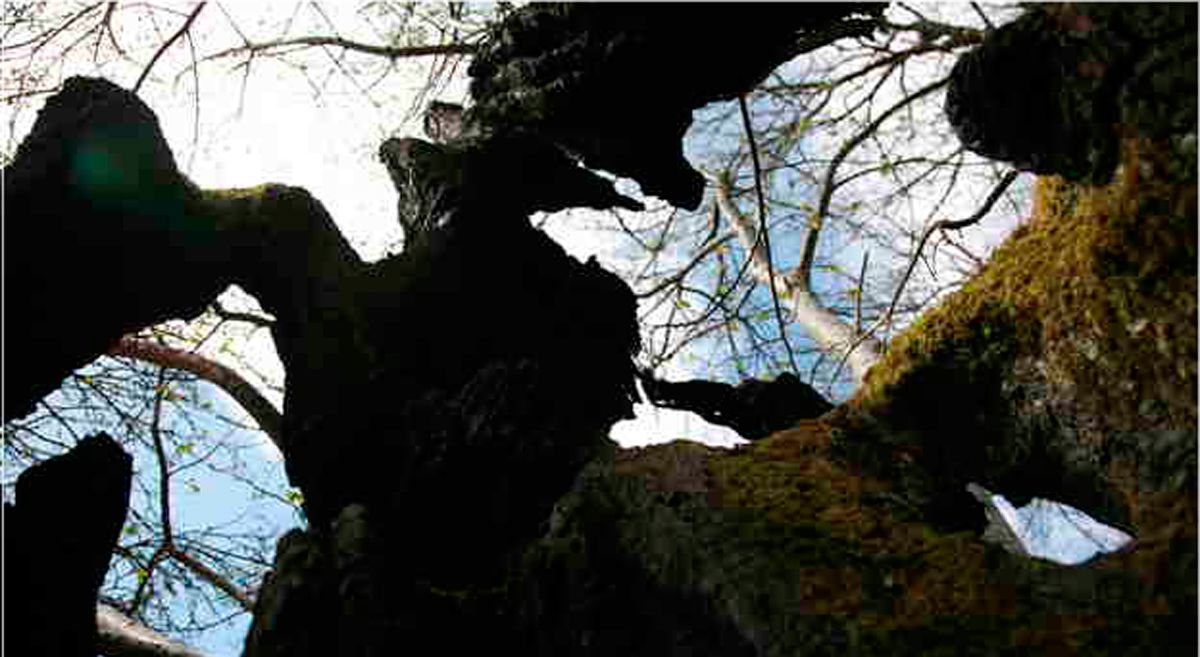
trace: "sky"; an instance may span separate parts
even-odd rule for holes
[[[337,52],[313,51],[304,68],[261,57],[252,62],[248,78],[239,57],[203,63],[192,74],[189,48],[181,41],[164,54],[140,96],[155,110],[181,169],[196,183],[205,188],[242,187],[272,182],[304,187],[326,206],[342,233],[365,260],[376,260],[396,250],[401,235],[396,217],[394,188],[375,152],[380,142],[390,136],[421,136],[419,122],[410,115],[410,103],[427,79],[426,60],[399,61],[386,83],[368,91],[327,63],[339,57]],[[352,2],[323,3],[316,12],[308,3],[289,2],[209,3],[193,27],[198,52],[204,53],[238,45],[238,30],[255,40],[275,39],[290,20],[290,35],[337,32],[366,42],[378,42],[385,19],[357,13]],[[714,426],[693,414],[638,405],[638,419],[616,424],[611,436],[624,446],[658,443],[683,438],[725,447],[744,442],[727,428]],[[210,343],[202,353],[244,372],[247,365],[262,376],[249,377],[279,407],[284,373],[266,331],[236,330]],[[194,490],[186,486],[176,492],[178,517],[197,526],[226,522],[257,502],[246,489],[234,489],[212,472],[197,471]],[[1087,541],[1070,537],[1069,524],[1052,520],[1068,512],[1037,501],[1019,510],[997,504],[1016,527],[1063,526],[1062,531],[1028,532],[1022,536],[1049,557],[1078,561]],[[547,222],[548,232],[580,260],[595,255],[604,263],[620,256],[621,244],[613,232],[586,230],[591,220],[574,212],[569,220]],[[133,6],[123,9],[120,39],[148,53],[180,24],[187,4],[175,3],[177,14],[152,14]],[[145,59],[120,60],[96,68],[83,53],[56,63],[62,77],[74,74],[103,75],[128,88],[141,72]],[[263,436],[249,433],[250,448],[242,457],[277,490],[285,489],[278,451]],[[987,253],[1017,224],[1019,217],[1010,212],[962,233],[961,239],[979,252]],[[9,151],[28,130],[41,103],[21,108],[0,104],[1,137]],[[238,654],[243,622],[238,627],[191,641],[213,655]],[[266,505],[261,521],[283,529],[296,524],[295,512],[283,505]],[[465,76],[457,75],[436,91],[432,98],[462,103],[466,94]],[[234,289],[221,299],[231,309],[253,308],[253,300]],[[851,244],[837,254],[843,267],[856,269],[862,250]],[[207,393],[222,412],[238,418],[244,414],[218,391]],[[219,348],[223,339],[244,340],[241,359]],[[337,64],[350,70],[380,65],[350,56]],[[678,379],[696,375],[683,364],[659,373]],[[948,213],[958,219],[975,200],[966,198]],[[921,208],[911,208],[911,221],[924,219]]]

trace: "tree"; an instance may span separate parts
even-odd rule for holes
[[[376,313],[372,317],[383,321],[369,321],[364,325],[359,318],[354,318],[355,304],[346,301],[348,296],[366,295],[366,308],[372,308],[371,299],[381,290],[388,290],[388,285],[383,285],[383,288],[358,289],[353,282],[353,272],[360,267],[343,243],[338,243],[337,236],[323,237],[310,243],[295,243],[285,239],[277,242],[281,252],[291,255],[282,255],[282,265],[295,261],[296,257],[306,258],[311,268],[323,271],[323,276],[316,277],[317,285],[294,285],[300,278],[294,274],[301,272],[292,269],[292,276],[287,273],[286,266],[273,271],[263,271],[252,265],[240,262],[246,259],[246,253],[261,254],[256,244],[262,243],[264,235],[276,235],[271,232],[278,229],[278,224],[263,223],[262,217],[269,216],[274,222],[296,221],[295,216],[303,217],[298,225],[312,235],[330,235],[328,217],[304,195],[285,188],[257,189],[257,191],[244,191],[229,194],[197,194],[185,185],[182,185],[182,193],[168,197],[151,199],[155,203],[173,204],[179,209],[179,215],[186,222],[194,218],[203,217],[206,213],[222,218],[224,229],[229,231],[224,236],[233,236],[233,243],[237,245],[232,254],[235,263],[233,275],[250,278],[254,292],[260,299],[274,299],[274,301],[266,301],[273,311],[277,311],[275,331],[286,360],[291,360],[288,376],[300,370],[299,385],[289,380],[289,399],[294,399],[293,394],[305,394],[305,387],[314,385],[319,376],[330,376],[331,378],[320,381],[322,385],[328,385],[330,381],[347,383],[343,386],[334,386],[335,389],[345,387],[337,391],[343,393],[336,403],[329,405],[336,410],[325,417],[305,418],[304,422],[329,421],[329,417],[336,417],[338,422],[324,424],[321,431],[305,424],[299,427],[294,425],[290,432],[284,427],[284,435],[329,433],[336,426],[338,429],[345,430],[347,418],[354,414],[347,409],[363,410],[374,406],[366,406],[363,399],[367,399],[379,405],[377,392],[370,389],[385,384],[400,391],[435,391],[431,397],[426,396],[426,402],[409,406],[406,410],[401,411],[400,419],[401,423],[430,430],[435,436],[440,432],[447,435],[439,435],[439,439],[468,436],[463,445],[465,449],[480,435],[487,435],[490,438],[507,435],[499,428],[504,426],[504,422],[514,422],[518,424],[525,422],[547,422],[547,417],[529,417],[529,409],[522,409],[522,405],[509,402],[504,396],[497,397],[497,391],[513,387],[532,393],[535,398],[540,394],[549,394],[563,385],[548,384],[547,381],[559,381],[558,375],[535,363],[532,368],[522,364],[529,352],[521,349],[533,349],[531,344],[505,353],[518,359],[499,366],[489,366],[477,357],[462,356],[444,379],[439,382],[432,366],[418,366],[418,373],[405,375],[400,379],[389,378],[385,368],[382,379],[367,379],[372,381],[372,386],[367,388],[354,384],[355,376],[361,376],[366,370],[364,363],[371,360],[338,364],[337,372],[330,372],[328,368],[318,368],[320,372],[313,372],[311,364],[307,374],[304,373],[305,362],[296,360],[296,355],[304,354],[304,360],[317,360],[322,346],[319,339],[313,342],[313,337],[317,332],[343,337],[349,344],[361,344],[358,340],[366,340],[367,349],[355,348],[352,351],[367,352],[371,344],[380,344],[380,325],[402,337],[396,341],[402,343],[406,337],[413,337],[414,332],[404,326],[403,320],[388,319],[388,314],[366,309],[367,314]],[[917,490],[930,485],[938,493],[947,493],[949,484],[961,483],[961,476],[946,477],[947,469],[960,466],[969,472],[997,471],[1000,476],[1012,476],[1012,472],[1004,474],[1003,469],[996,470],[996,464],[984,462],[985,468],[980,470],[979,455],[969,450],[954,450],[935,441],[925,441],[924,451],[927,452],[915,458],[926,473],[924,483],[917,483]],[[484,204],[484,200],[494,198],[494,189],[479,181],[485,180],[499,170],[497,159],[502,162],[514,152],[523,152],[519,143],[507,150],[499,146],[468,145],[456,153],[452,153],[451,162],[455,162],[455,170],[474,171],[474,180],[470,185],[463,181],[462,189],[472,189],[473,197],[463,191],[467,198],[461,202],[468,208]],[[593,284],[596,290],[618,290],[608,285],[605,277],[588,269],[588,265],[581,269],[553,254],[553,249],[545,246],[545,242],[528,241],[528,236],[521,239],[527,241],[508,241],[516,239],[499,229],[498,233],[484,233],[488,238],[508,245],[519,253],[544,254],[547,263],[562,263],[565,269],[562,270],[566,279],[576,282],[564,284],[566,296],[557,296],[556,299],[565,300]],[[370,488],[356,490],[349,499],[326,502],[328,508],[318,515],[317,528],[312,535],[291,535],[290,542],[284,547],[281,543],[280,558],[280,573],[288,573],[288,554],[301,559],[301,563],[312,563],[306,559],[314,559],[319,567],[325,538],[320,538],[320,527],[334,517],[337,509],[342,507],[342,501],[353,501],[355,494],[364,495],[371,499],[374,494]],[[448,270],[437,270],[437,264],[444,262],[435,250],[421,260],[421,255],[414,255],[413,260],[396,260],[396,265],[389,270],[388,267],[380,267],[377,281],[390,281],[391,284],[401,285],[401,289],[406,290],[409,298],[421,299],[421,289],[438,289],[439,284],[425,280],[423,284],[419,273],[433,267],[434,271],[456,271],[453,266]],[[608,398],[598,391],[608,388],[610,391],[619,379],[620,367],[612,369],[614,362],[619,362],[619,357],[607,358],[602,355],[589,370],[612,373],[613,378],[596,381],[596,393],[601,404],[587,404],[588,412],[596,412],[593,421],[603,424],[610,421],[613,414],[619,414],[621,409],[618,395],[611,403],[604,400]],[[487,621],[488,597],[477,589],[473,593],[471,588],[460,590],[466,598],[458,598],[462,604],[450,604],[450,610],[443,609],[429,617],[440,617],[444,621],[449,619],[463,619],[465,616],[485,624],[498,622],[496,620]],[[364,513],[353,505],[343,508],[343,512],[337,513],[339,529],[333,529],[335,536],[365,536],[370,540],[380,531],[368,512],[364,520]],[[884,422],[873,430],[885,438],[896,433],[896,428],[913,425],[920,426],[920,422],[902,412],[907,404],[885,404],[874,409],[883,409]],[[935,503],[942,498],[949,499],[949,495],[931,495],[927,492],[923,495],[918,494],[916,507],[930,518],[944,523],[961,523],[961,513],[950,505],[950,508],[939,508]],[[348,566],[349,571],[340,573],[336,577],[349,577],[343,581],[355,581],[362,573],[383,574],[385,571],[394,581],[406,581],[407,574],[398,574],[368,560]],[[451,462],[449,457],[446,457],[445,463],[439,462],[438,454],[405,454],[406,447],[398,448],[398,451],[383,452],[389,456],[413,459],[414,463],[419,463],[418,472],[437,470],[437,466]],[[612,334],[610,330],[599,331],[607,313],[601,312],[594,314],[596,308],[580,308],[579,318],[590,318],[582,323],[595,325],[584,329],[580,336]],[[455,233],[455,217],[450,218],[450,230],[445,245],[455,245],[454,248],[446,247],[449,252],[456,252],[461,246],[480,239],[478,232],[474,237],[467,237],[466,233]],[[289,468],[300,468],[292,471],[307,483],[307,487],[320,488],[318,471],[297,464],[293,453]],[[266,621],[269,625],[259,626],[259,632],[269,632],[274,627],[276,637],[298,639],[302,634],[300,627],[283,625],[270,625],[274,621]],[[589,433],[586,421],[581,427],[576,424],[556,424],[551,419],[550,426],[538,425],[550,435],[559,433]],[[126,200],[114,210],[144,216],[146,212],[136,205],[128,205],[128,198],[142,198],[142,192],[138,188],[121,189],[131,194],[121,194]],[[392,604],[406,604],[416,599],[446,603],[446,598],[432,588],[414,593],[415,598],[403,598],[400,602],[392,601]],[[370,445],[362,444],[361,450],[351,450],[355,454],[349,462],[366,469],[367,459],[380,456],[380,452],[372,452]],[[520,199],[531,199],[547,192],[535,190],[528,192],[528,195],[518,194],[516,200],[504,208],[515,215],[531,208],[522,204]],[[882,389],[878,381],[888,381],[888,375],[878,375],[862,396],[866,409],[871,409],[871,401]],[[480,472],[478,469],[459,470],[454,480],[458,485],[464,482],[479,483],[479,477],[487,477],[487,472]],[[487,349],[511,349],[515,344],[520,344],[520,337],[524,331],[505,333],[504,339],[497,340],[498,344]],[[447,536],[454,530],[462,531],[453,525],[439,524],[438,515],[421,517],[421,526],[445,530]],[[188,284],[202,283],[199,295],[217,281],[222,281],[220,276],[228,276],[229,272],[213,272],[206,269],[203,281],[191,281]],[[568,463],[575,463],[567,469],[575,468],[590,455],[585,451],[558,452],[557,457],[565,458]],[[486,579],[486,573],[491,570],[493,573],[497,563],[493,563],[489,568],[486,562],[480,568],[464,575],[463,573],[455,573],[455,577],[466,578],[468,581],[481,577]],[[314,586],[314,581],[329,581],[329,575],[314,573],[306,579],[303,577],[291,583],[300,586],[300,591],[306,590],[304,586]],[[444,308],[437,306],[435,301],[413,301],[406,311],[412,312],[413,307],[419,311],[443,311]],[[736,218],[740,216],[737,207],[731,207],[730,199],[724,199],[725,211],[735,224],[744,226],[742,230],[747,234],[744,219]],[[460,418],[481,418],[478,422],[468,422],[470,429],[447,423],[445,409],[453,409],[448,415]],[[486,260],[488,252],[478,253],[478,258],[467,258],[466,263],[478,266],[487,263],[497,267],[504,266],[504,261]],[[380,592],[369,585],[374,578],[368,578],[365,589],[361,590],[366,607],[358,609],[379,609],[371,606],[372,596]],[[170,169],[160,158],[146,170],[151,175],[168,175]],[[934,433],[938,435],[951,427],[973,427],[970,416],[954,416],[960,422],[948,422],[942,431]],[[347,493],[341,481],[336,486],[325,487],[325,492],[318,495],[318,499]],[[363,615],[356,610],[343,610],[343,619],[353,624],[355,621],[361,621]],[[376,547],[351,547],[349,555],[370,555],[376,553]],[[419,555],[425,558],[417,561],[428,565],[446,557],[428,552]],[[604,306],[616,312],[616,308],[622,307],[619,290],[611,295],[612,303],[605,303]],[[445,567],[432,569],[440,581],[450,581],[445,578],[453,579]],[[469,340],[475,339],[469,333],[455,333],[459,344],[469,344]],[[1186,414],[1181,418],[1169,414],[1166,422],[1175,427],[1178,422],[1187,422]],[[368,326],[374,331],[374,337],[363,337],[356,326]],[[865,454],[858,454],[859,459],[869,463],[874,447],[864,447]],[[534,451],[532,460],[528,463],[545,464],[538,459],[551,452]],[[857,427],[853,433],[863,434],[863,424],[857,421],[846,424],[851,428]],[[898,475],[894,470],[889,470],[887,464],[877,464],[889,478]],[[514,541],[514,536],[495,537],[497,548],[506,541]],[[479,510],[471,505],[458,506],[458,510],[471,513]],[[308,405],[314,398],[309,396],[301,405],[292,405],[292,408],[312,408]],[[151,158],[135,153],[131,162],[144,162]],[[167,180],[163,186],[168,188],[180,188],[180,182]],[[912,390],[937,390],[938,385],[926,384]],[[1027,466],[1027,454],[1016,457],[1016,464]],[[896,368],[893,360],[885,372],[902,372],[904,368]],[[431,341],[419,332],[414,333],[418,343]],[[393,308],[388,309],[394,318],[403,318],[402,312]],[[209,261],[218,261],[217,257],[225,246],[217,245],[217,255],[210,255]],[[304,306],[296,307],[294,299],[298,294],[301,299],[307,300]],[[257,645],[265,650],[271,650],[269,641],[264,644],[260,638]],[[145,309],[134,306],[125,313],[142,312]],[[584,157],[587,156],[587,145],[575,145],[576,150],[584,149]],[[538,326],[521,325],[526,331],[535,331]],[[447,493],[455,493],[455,486],[440,489]],[[534,498],[541,498],[544,505],[545,495],[530,492]],[[111,118],[101,122],[101,126],[109,123],[121,123]],[[286,591],[288,585],[281,582],[274,585],[282,587],[277,590]],[[1108,18],[1108,25],[1118,25],[1118,20]],[[976,403],[965,405],[968,409],[983,403],[976,399]],[[881,440],[878,445],[895,445],[887,440]],[[769,258],[767,263],[767,278],[771,279]],[[835,181],[833,172],[826,176],[827,181]],[[912,486],[906,490],[912,504]],[[776,446],[787,444],[786,440],[775,441]],[[440,441],[439,445],[452,445],[452,441]],[[414,512],[420,512],[419,508],[402,507]],[[1182,601],[1185,605],[1187,601],[1187,592],[1184,591]],[[302,566],[299,571],[291,571],[302,574],[307,572]],[[485,434],[478,433],[480,427],[486,427]],[[133,122],[132,130],[143,123]],[[880,316],[886,321],[890,311]],[[1039,477],[1038,482],[1045,483],[1046,477]],[[832,193],[832,182],[825,187]],[[288,299],[289,296],[294,300],[291,303],[279,299]],[[504,157],[493,155],[497,152],[505,153]],[[553,170],[553,164],[547,164],[547,170]],[[303,476],[299,473],[306,470],[311,473]],[[719,634],[727,639],[733,634]],[[478,229],[460,228],[458,230],[469,231]],[[777,307],[775,320],[779,320],[779,312]],[[432,288],[421,288],[421,285],[432,285]],[[390,458],[390,463],[403,458]],[[1055,471],[1055,466],[1049,466],[1048,471]],[[569,11],[563,14],[570,21]],[[445,547],[435,540],[432,544]],[[134,110],[134,114],[143,114],[140,110]],[[554,484],[553,488],[560,488],[562,484]],[[506,180],[509,184],[521,181]],[[152,149],[148,153],[162,153]],[[742,619],[756,616],[752,613]],[[823,212],[816,213],[819,220]],[[541,340],[534,340],[534,344],[540,344]],[[1004,464],[1012,468],[1013,462]],[[441,563],[454,561],[454,557]],[[472,227],[472,223],[467,222],[466,227]],[[416,281],[416,283],[403,283],[404,281]],[[615,325],[620,330],[620,320]],[[749,248],[749,251],[755,253],[754,247]],[[473,581],[477,587],[480,580]],[[157,309],[156,313],[162,313],[162,309]],[[1008,324],[997,324],[1007,328]],[[955,368],[950,368],[950,372],[956,372]],[[623,344],[630,344],[627,338]],[[410,364],[405,365],[412,372]],[[1194,373],[1191,375],[1194,387]],[[532,251],[522,251],[522,249],[532,249]],[[802,265],[800,272],[806,271]],[[202,264],[205,258],[198,259]],[[346,379],[340,379],[340,376],[347,376]],[[572,399],[566,399],[564,402],[571,402]],[[293,422],[297,421],[293,413]],[[442,612],[445,616],[436,616]],[[521,84],[518,79],[517,89]],[[466,177],[469,182],[473,177]],[[1183,240],[1185,247],[1188,240]],[[319,312],[312,312],[315,307]],[[564,627],[571,627],[569,622]],[[355,570],[361,566],[362,571]],[[529,281],[518,278],[518,281]],[[293,340],[292,344],[288,344],[289,340]],[[900,386],[900,390],[904,390],[904,386]],[[836,167],[829,168],[832,172]],[[443,181],[438,184],[445,186]],[[413,378],[417,383],[414,387]],[[465,241],[455,242],[455,239]],[[1075,490],[1075,493],[1080,493],[1080,490]],[[1193,411],[1193,424],[1194,424],[1194,411]],[[578,396],[578,391],[573,391]]]

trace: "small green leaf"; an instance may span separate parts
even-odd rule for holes
[[[194,449],[194,444],[189,442],[180,443],[180,444],[176,446],[176,451],[180,454],[186,455],[192,453]]]
[[[285,493],[285,497],[289,503],[299,506],[303,504],[304,500],[303,495],[299,489],[292,488]]]

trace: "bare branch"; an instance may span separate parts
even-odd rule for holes
[[[911,258],[904,274],[899,282],[887,311],[863,336],[869,335],[890,321],[905,286],[910,277],[923,248],[931,235],[937,231],[956,230],[970,226],[982,219],[991,209],[995,203],[1020,173],[1014,170],[1007,173],[993,189],[981,207],[971,216],[961,220],[942,220],[935,223],[926,230]]]
[[[67,29],[79,19],[100,7],[102,3],[94,3],[83,8],[67,19],[64,23],[33,38],[26,41],[13,44],[8,44],[4,46],[3,50],[13,50],[37,43],[30,55],[34,55],[41,48]]]
[[[348,40],[340,37],[318,36],[305,36],[258,43],[247,42],[245,45],[221,51],[205,57],[200,61],[206,61],[245,53],[258,54],[267,51],[291,47],[313,47],[332,46],[354,51],[395,59],[431,56],[456,55],[473,55],[477,48],[475,44],[458,43],[418,46],[394,47],[367,44]]]
[[[191,555],[178,547],[172,545],[167,548],[172,558],[178,561],[203,579],[231,597],[246,611],[252,612],[254,607],[254,599],[250,594],[235,585],[229,580]]]
[[[876,339],[856,335],[854,328],[821,303],[811,291],[799,284],[796,270],[786,274],[777,274],[771,279],[760,244],[757,239],[753,222],[740,212],[732,200],[728,173],[716,176],[715,193],[722,212],[729,220],[743,244],[749,252],[746,262],[751,263],[756,277],[762,282],[776,286],[781,295],[788,298],[793,321],[798,322],[814,341],[824,349],[833,350],[845,350],[855,376],[860,380],[879,358],[883,347]]]
[[[986,14],[977,2],[971,1],[970,5],[984,23],[989,31],[995,29],[994,25]]]
[[[166,396],[166,367],[159,367],[153,405],[153,412],[150,430],[158,463],[159,478],[160,518],[165,547],[170,548],[173,532],[170,514],[169,465],[162,439],[160,427],[162,403]]]
[[[670,286],[679,282],[701,262],[733,237],[733,233],[726,233],[710,241],[693,256],[679,271],[656,284],[650,289],[640,292],[634,294],[638,299],[653,297]]]
[[[101,603],[97,605],[97,651],[107,657],[208,657],[205,654],[160,634],[130,618],[112,606]]]
[[[837,170],[846,157],[860,144],[876,132],[882,124],[894,114],[915,101],[940,89],[948,84],[950,78],[946,77],[932,83],[902,99],[881,114],[861,131],[842,145],[827,169],[822,186],[822,192],[816,212],[812,218],[802,253],[800,265],[793,275],[797,283],[805,289],[809,289],[812,266],[815,256],[820,230],[827,215],[835,185]]]
[[[145,67],[131,91],[136,94],[158,60],[171,45],[190,29],[190,27],[206,3],[202,1],[196,5],[183,24],[169,39],[162,44]]]
[[[219,386],[239,403],[278,447],[282,448],[281,435],[282,417],[279,411],[248,382],[232,369],[194,353],[177,349],[148,340],[125,336],[108,351],[109,355],[128,357],[189,372]]]
[[[754,170],[754,181],[758,205],[759,224],[758,239],[762,241],[768,281],[775,281],[774,265],[772,260],[767,222],[767,210],[762,185],[762,172],[756,143],[745,98],[743,94],[739,98],[739,104],[743,125],[747,138]],[[798,375],[799,371],[794,354],[786,333],[786,328],[779,301],[779,294],[774,284],[768,285],[771,296],[779,332],[787,353],[792,372]]]
[[[866,281],[865,276],[868,264],[870,250],[864,250],[856,289],[855,298],[854,328],[856,333],[861,333],[862,305]]]
[[[214,301],[211,307],[214,313],[224,321],[243,321],[260,327],[269,328],[273,326],[275,322],[271,318],[251,313],[247,313],[228,310],[218,301]]]

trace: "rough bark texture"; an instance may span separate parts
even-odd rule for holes
[[[1109,183],[1118,160],[1118,141],[1122,133],[1156,137],[1184,134],[1195,129],[1197,18],[1192,5],[1141,4],[1134,6],[1082,4],[1036,6],[1010,24],[1001,27],[982,45],[958,60],[946,99],[946,113],[963,143],[978,154],[1010,162],[1021,170],[1099,184]]]
[[[572,168],[560,147],[593,163],[605,161],[611,133],[595,124],[595,162],[581,144],[590,124],[569,122],[571,84],[503,76],[525,58],[551,66],[556,43],[622,61],[621,49],[684,48],[696,35],[617,26],[598,4],[581,9],[530,7],[505,24],[474,74],[505,79],[479,100],[499,113],[444,144],[393,144],[383,152],[409,210],[430,198],[433,216],[406,215],[409,242],[401,256],[369,265],[358,260],[319,203],[302,190],[272,185],[242,190],[198,191],[178,174],[148,108],[109,82],[75,79],[48,105],[6,176],[9,210],[8,308],[23,319],[5,393],[7,403],[29,406],[71,370],[144,323],[198,312],[228,282],[238,282],[278,319],[272,329],[289,378],[282,433],[289,477],[304,490],[310,526],[281,538],[272,575],[259,595],[246,655],[374,655],[432,646],[446,654],[662,655],[1163,654],[1196,650],[1196,218],[1194,97],[1189,136],[1169,126],[1121,141],[1122,166],[1112,185],[1093,189],[1046,177],[1033,219],[1000,249],[984,273],[897,339],[850,405],[742,449],[727,452],[683,443],[618,453],[605,437],[611,422],[629,410],[637,334],[629,289],[593,263],[578,263],[525,220],[533,207],[621,203],[606,184]],[[1081,568],[1064,568],[1007,554],[978,540],[984,513],[964,487],[969,480],[1006,494],[1050,496],[1133,530],[1136,546]],[[1173,75],[1194,77],[1194,57],[1165,42],[1131,65],[1163,82],[1122,86],[1117,115],[1176,116]],[[646,125],[673,126],[695,99],[754,82],[730,54],[730,78],[698,91],[686,74]],[[688,174],[668,148],[660,169],[626,171],[681,204],[694,197]],[[631,89],[676,78],[625,63]],[[548,129],[549,141],[536,141],[503,120],[521,115]],[[506,115],[501,109],[525,87],[545,104]],[[535,177],[512,173],[512,154],[534,153]],[[730,16],[761,10],[779,20],[808,8],[737,7]],[[849,30],[834,20],[801,41]],[[170,270],[169,285],[145,273]],[[63,241],[63,252],[31,248]]]
[[[353,503],[369,509],[372,517],[405,519],[376,529],[371,548],[388,555],[386,568],[367,558],[380,588],[399,593],[327,618],[325,611],[342,601],[340,579],[316,608],[299,605],[280,616],[301,621],[255,629],[266,645],[287,645],[286,632],[315,632],[308,645],[337,645],[344,655],[398,642],[413,627],[450,627],[462,620],[391,624],[435,590],[499,577],[508,553],[536,534],[550,509],[586,462],[610,447],[606,432],[613,421],[630,414],[634,390],[631,355],[638,347],[634,299],[627,286],[593,262],[579,263],[525,219],[533,209],[592,204],[596,190],[620,203],[606,182],[579,168],[550,144],[504,136],[475,137],[446,148],[444,168],[424,171],[426,185],[453,193],[456,203],[400,255],[370,266],[358,260],[321,205],[302,190],[273,185],[241,190],[199,191],[177,173],[152,113],[133,96],[105,81],[75,78],[47,106],[5,177],[10,199],[9,238],[16,244],[52,244],[79,232],[98,244],[121,244],[119,266],[94,268],[67,246],[67,259],[36,262],[21,248],[8,271],[12,304],[28,319],[16,332],[21,343],[38,341],[47,358],[17,358],[9,364],[8,406],[25,411],[65,375],[145,323],[197,313],[229,282],[241,285],[278,319],[271,327],[289,378],[281,440],[290,479],[304,491],[314,544],[327,546],[338,511]],[[131,265],[145,252],[154,272],[169,270],[157,254],[172,252],[170,287]],[[95,321],[68,330],[67,312],[46,298],[96,314]],[[513,175],[512,161],[528,163],[529,177]],[[362,624],[378,625],[379,633],[361,633]],[[121,294],[144,283],[144,295]],[[194,242],[198,258],[185,257]],[[97,302],[115,298],[111,309]]]
[[[132,460],[109,435],[101,434],[86,438],[68,452],[30,467],[17,478],[15,507],[5,503],[4,564],[4,653],[12,655],[43,655],[47,657],[95,657],[97,648],[96,599],[127,512],[132,474]]]
[[[467,120],[478,125],[528,131],[553,140],[581,159],[585,165],[635,179],[645,193],[693,210],[699,205],[705,181],[683,158],[681,140],[691,121],[691,111],[713,101],[737,98],[787,59],[844,37],[868,34],[876,27],[870,17],[880,15],[885,5],[868,3],[802,3],[756,4],[751,7],[711,4],[683,6],[666,3],[626,4],[618,10],[591,3],[545,3],[523,8],[498,25],[471,64],[473,106]]]

